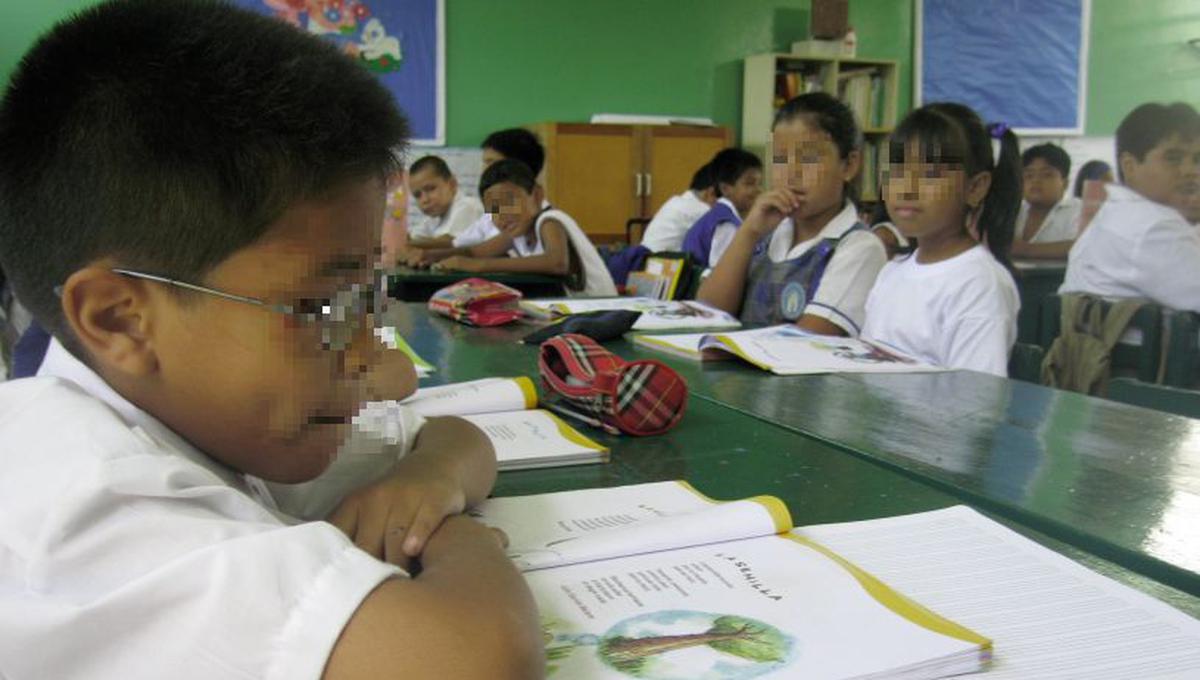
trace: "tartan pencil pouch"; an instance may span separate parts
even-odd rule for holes
[[[539,372],[545,386],[553,397],[567,402],[574,408],[596,416],[599,420],[627,434],[640,436],[660,434],[669,430],[679,422],[685,412],[688,395],[687,384],[674,370],[658,361],[648,360],[627,361],[610,352],[588,337],[576,334],[563,334],[543,342],[539,352]]]

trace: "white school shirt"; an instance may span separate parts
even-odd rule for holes
[[[644,232],[641,244],[652,252],[679,251],[688,230],[710,209],[709,205],[697,197],[695,193],[690,189],[668,199],[654,216]]]
[[[1110,184],[1106,187],[1108,197],[1087,228],[1071,248],[1061,293],[1086,293],[1107,298],[1143,298],[1169,308],[1200,312],[1200,231],[1173,208],[1150,200],[1125,186]]]
[[[1048,212],[1041,226],[1028,243],[1054,243],[1074,240],[1078,236],[1080,214],[1082,207],[1082,202],[1077,198],[1065,194]],[[1018,239],[1022,237],[1029,217],[1030,205],[1027,201],[1022,201],[1016,222],[1015,235]]]
[[[457,236],[455,236],[452,245],[456,248],[463,248],[473,246],[488,240],[500,234],[500,230],[494,225],[490,214],[485,213]],[[542,210],[550,209],[551,205],[544,198],[540,206]]]
[[[727,221],[719,224],[714,230],[711,242],[708,263],[708,269],[714,269],[723,254],[731,244],[740,225]],[[722,197],[717,201],[726,205],[739,217],[739,221],[744,219],[733,203],[727,199]]]
[[[169,428],[116,393],[97,375],[52,341],[39,377],[0,383],[0,672],[6,678],[267,679],[319,678],[342,629],[364,599],[382,581],[405,573],[364,553],[336,528],[324,522],[301,522],[271,508],[263,487],[200,452]]]
[[[1006,376],[1008,358],[1016,337],[1016,319],[1020,304],[1014,279],[983,245],[978,245],[945,261],[920,265],[915,254],[894,259],[882,269],[867,299],[866,316],[862,337],[885,344],[928,363],[956,369],[966,369]]]
[[[804,308],[803,313],[820,317],[839,327],[851,337],[858,337],[864,321],[866,299],[880,271],[887,262],[886,251],[881,240],[867,229],[847,234],[834,251],[819,284],[816,294]],[[853,203],[846,200],[843,210],[827,223],[816,236],[797,244],[794,243],[794,224],[791,218],[785,218],[772,233],[767,248],[767,254],[771,261],[777,263],[799,258],[825,239],[841,237],[859,222],[857,211]]]
[[[584,288],[579,291],[568,290],[568,295],[580,297],[616,297],[618,293],[607,267],[594,246],[573,219],[563,211],[555,209],[545,209],[536,219],[533,229],[535,241],[531,246],[524,236],[514,239],[509,253],[510,257],[527,257],[545,253],[541,232],[542,226],[547,219],[554,219],[563,224],[567,233],[569,245],[575,252],[581,263]]]
[[[410,227],[410,235],[415,237],[428,239],[443,236],[457,237],[469,228],[484,215],[483,206],[479,199],[466,195],[463,191],[457,190],[448,211],[442,217],[432,217],[425,214]]]

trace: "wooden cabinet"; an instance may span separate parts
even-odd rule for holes
[[[542,140],[547,156],[541,180],[550,202],[574,217],[594,243],[608,243],[624,240],[626,222],[631,218],[650,218],[666,200],[687,188],[695,171],[721,149],[731,145],[731,130],[715,127],[561,123],[549,122],[528,126]]]

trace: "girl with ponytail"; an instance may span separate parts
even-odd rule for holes
[[[1008,355],[1015,340],[1019,300],[1007,257],[1021,198],[1021,166],[1016,137],[1004,124],[986,125],[970,107],[955,103],[939,103],[916,109],[901,122],[891,137],[883,184],[884,200],[894,223],[907,238],[917,240],[917,250],[885,265],[867,299],[863,336],[940,366],[1006,375]],[[993,138],[1000,141],[999,157],[993,155]]]

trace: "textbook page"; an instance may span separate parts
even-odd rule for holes
[[[520,376],[513,378],[491,378],[422,388],[400,403],[425,417],[474,414],[531,409],[537,407],[537,391],[529,377]]]
[[[686,358],[701,360],[700,343],[707,334],[703,333],[690,333],[686,334],[660,335],[636,335],[631,337],[634,344]]]
[[[787,537],[772,536],[527,572],[525,576],[538,604],[546,642],[549,678],[588,680],[594,678],[648,678],[663,679],[728,678],[821,679],[873,677],[879,672],[905,670],[904,678],[931,678],[977,670],[986,654],[988,640],[888,593],[885,587],[812,546]]]
[[[683,482],[663,482],[617,487],[490,499],[480,504],[471,514],[487,524],[504,530],[509,538],[509,556],[524,571],[622,556],[716,543],[781,533],[792,529],[791,520],[785,505],[776,498],[764,497],[725,502],[707,499]]]
[[[461,416],[482,430],[492,443],[496,453],[498,470],[502,471],[590,463],[607,462],[609,453],[607,448],[591,440],[550,412],[538,409]]]
[[[520,303],[521,307],[535,316],[546,318],[553,318],[586,312],[620,310],[637,311],[642,313],[632,328],[646,331],[697,328],[721,329],[726,328],[738,328],[742,325],[737,318],[719,309],[693,301],[659,300],[647,297],[619,297],[596,299],[567,298],[524,300]]]
[[[735,355],[756,366],[781,375],[830,373],[894,373],[927,372],[944,370],[866,341],[846,337],[813,335],[789,324],[725,334],[708,335],[700,343],[700,351],[719,350]]]
[[[963,505],[931,512],[866,521],[798,528],[794,533],[815,539],[908,596],[967,627],[988,633],[995,641],[995,656],[986,680],[1129,680],[1179,680],[1200,678],[1200,622],[1144,594],[1113,581],[990,520]]]

